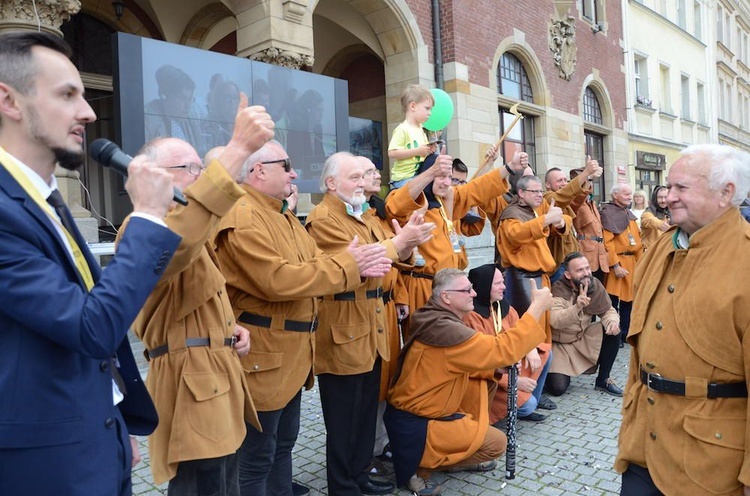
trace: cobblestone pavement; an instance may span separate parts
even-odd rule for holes
[[[570,388],[564,396],[554,399],[559,408],[550,412],[538,411],[549,415],[547,420],[541,423],[519,422],[516,478],[512,480],[505,480],[504,457],[499,460],[497,469],[484,473],[434,473],[431,478],[442,485],[444,495],[473,496],[542,494],[547,495],[606,495],[619,493],[620,477],[612,468],[617,449],[617,435],[620,423],[621,399],[594,390],[594,375],[587,375],[572,379]],[[318,391],[316,387],[302,395],[301,429],[294,453],[294,479],[311,488],[311,496],[326,495],[325,450],[325,435]],[[153,496],[166,494],[166,485],[156,486],[153,482],[148,463],[147,441],[143,437],[140,441],[143,460],[133,473],[134,496]],[[619,354],[611,377],[624,388],[630,349],[627,345]],[[133,339],[134,350],[138,356],[143,347]],[[412,494],[408,490],[399,489],[393,494],[400,496]]]

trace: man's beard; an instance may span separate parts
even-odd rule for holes
[[[360,207],[366,202],[366,198],[365,194],[361,193],[356,193],[351,197],[340,196],[341,199],[353,207]]]
[[[34,108],[30,106],[29,114],[30,131],[33,137],[39,141],[45,146],[51,150],[57,163],[63,168],[67,170],[75,170],[84,163],[85,155],[82,148],[77,150],[64,148],[53,145],[50,141],[49,137],[40,131],[40,120],[38,114]]]
[[[58,164],[63,168],[71,171],[76,169],[81,166],[84,162],[85,155],[82,150],[79,153],[72,150],[56,147],[50,147]]]
[[[590,294],[593,289],[591,284],[592,280],[592,275],[587,275],[589,276],[584,276],[579,279],[572,278],[574,279],[570,280],[573,282],[574,287],[580,291],[580,289],[583,285],[584,282],[588,282],[588,287],[587,294]]]

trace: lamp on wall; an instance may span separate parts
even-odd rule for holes
[[[120,0],[115,0],[111,2],[117,19],[118,21],[122,16],[124,11],[124,7],[125,7],[124,1]]]

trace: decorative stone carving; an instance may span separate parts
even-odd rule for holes
[[[310,55],[302,54],[273,47],[270,47],[253,54],[248,58],[255,60],[293,69],[299,69],[304,66],[312,66],[314,63],[314,57]]]
[[[33,2],[26,0],[0,0],[0,30],[36,29],[38,22],[42,28],[60,35],[59,29],[63,22],[69,20],[71,16],[79,12],[81,8],[81,0],[35,0],[36,10]]]
[[[569,81],[575,70],[577,59],[577,46],[575,40],[575,18],[569,15],[564,19],[555,20],[551,23],[550,30],[550,36],[549,49],[551,50],[554,63],[559,69],[559,77]]]
[[[283,3],[284,18],[289,21],[301,24],[305,15],[307,12],[307,1],[303,0],[283,0],[282,5]]]

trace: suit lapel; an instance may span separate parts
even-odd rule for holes
[[[65,244],[55,228],[52,221],[49,217],[35,202],[9,173],[4,167],[0,167],[0,190],[4,191],[8,197],[18,202],[26,212],[28,212],[47,233],[63,259],[67,261],[69,266],[72,270],[81,286],[86,287]],[[100,270],[85,242],[80,246],[92,273],[92,277],[96,283],[100,275]],[[83,241],[79,232],[71,233],[79,244]]]

